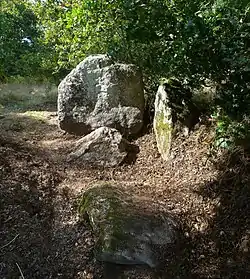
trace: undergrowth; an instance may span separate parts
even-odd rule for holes
[[[57,89],[55,85],[49,83],[45,84],[25,83],[14,81],[16,82],[4,84],[0,84],[0,108],[2,112],[10,110],[20,111],[33,110],[41,110],[45,108],[48,109],[52,108],[56,109],[57,97]]]

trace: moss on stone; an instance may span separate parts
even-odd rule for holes
[[[169,152],[169,150],[171,142],[171,137],[173,128],[172,128],[171,124],[166,122],[165,117],[163,112],[159,112],[155,117],[155,127],[157,139],[157,142],[159,150],[162,154],[163,155]]]
[[[87,214],[89,218],[90,224],[94,231],[99,235],[98,242],[96,246],[96,254],[98,259],[102,260],[99,255],[106,255],[120,249],[128,249],[126,244],[129,240],[129,236],[125,233],[128,229],[127,226],[135,221],[133,215],[131,215],[128,209],[124,210],[125,207],[121,197],[124,196],[119,190],[113,187],[108,183],[101,183],[86,191],[79,201],[79,206],[78,210],[81,217],[85,216]]]
[[[96,185],[84,193],[79,203],[79,211],[81,215],[87,213],[89,220],[94,232],[98,238],[95,249],[95,255],[97,260],[116,263],[117,264],[146,264],[151,267],[155,267],[157,263],[157,258],[155,252],[155,246],[174,244],[176,240],[174,229],[171,222],[165,220],[154,215],[148,215],[143,212],[138,212],[135,203],[135,199],[130,194],[126,193],[110,183],[105,182]]]
[[[164,134],[170,130],[171,130],[170,124],[165,122],[164,114],[163,112],[156,114],[156,126],[157,132],[161,133],[165,133]]]
[[[127,212],[127,216],[125,216],[123,211],[122,202],[120,198],[122,195],[117,189],[113,187],[108,183],[101,183],[86,191],[82,197],[79,203],[79,213],[82,217],[86,214],[89,216],[95,217],[90,219],[90,225],[96,230],[100,230],[101,226],[103,220],[109,220],[114,226],[113,230],[119,235],[119,231],[121,230],[121,215],[124,219],[129,216],[129,212]],[[96,222],[93,221],[96,220]]]

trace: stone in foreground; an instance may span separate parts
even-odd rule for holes
[[[146,210],[141,208],[135,202],[134,198],[108,183],[100,184],[86,191],[80,201],[79,211],[81,216],[87,215],[93,230],[98,238],[96,249],[96,258],[101,261],[119,264],[131,265],[132,264],[143,264],[154,267],[161,263],[160,251],[167,251],[167,256],[164,260],[171,261],[175,257],[178,247],[178,231],[176,222],[169,216],[152,214],[146,213]]]
[[[68,157],[69,161],[77,161],[90,166],[105,167],[114,167],[120,165],[127,155],[127,149],[129,144],[127,140],[123,139],[121,133],[114,129],[107,127],[101,127],[81,139],[76,143],[74,151]]]
[[[58,113],[59,125],[61,129],[69,133],[80,135],[85,135],[98,128],[105,126],[117,129],[123,135],[135,135],[141,130],[143,123],[144,101],[144,95],[142,77],[141,73],[135,65],[131,65],[115,63],[106,55],[95,55],[88,57],[84,60],[74,69],[68,74],[60,84],[58,88]]]

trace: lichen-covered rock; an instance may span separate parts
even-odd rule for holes
[[[168,96],[165,90],[164,85],[160,85],[158,89],[156,96],[155,103],[155,114],[153,123],[154,131],[156,138],[157,145],[160,155],[161,153],[162,158],[166,160],[168,159],[169,151],[170,151],[172,135],[173,131],[173,124],[172,113],[171,109],[168,104]]]
[[[79,140],[77,142],[75,146],[74,151],[70,153],[68,157],[69,161],[77,161],[87,165],[93,166],[104,167],[114,167],[119,165],[126,158],[127,154],[127,149],[129,149],[129,144],[127,140],[123,139],[121,134],[115,129],[107,127],[100,127],[86,136]]]
[[[81,216],[87,214],[89,220],[94,232],[98,237],[98,242],[96,248],[96,258],[101,261],[119,264],[145,264],[151,267],[157,266],[161,262],[160,255],[160,251],[168,251],[167,255],[168,259],[163,259],[171,261],[177,251],[178,243],[178,229],[175,221],[170,216],[162,215],[154,215],[148,214],[135,205],[135,199],[110,184],[100,184],[86,191],[80,201],[79,211]]]
[[[163,159],[167,160],[168,159],[171,146],[171,142],[174,135],[181,134],[185,136],[189,135],[189,133],[199,121],[200,111],[193,101],[193,95],[190,89],[186,88],[181,82],[176,79],[172,78],[164,81],[159,87],[156,95],[155,104],[154,131],[156,136],[157,146],[160,153]]]
[[[70,133],[81,135],[85,135],[98,128],[104,126],[115,128],[120,131],[123,135],[130,135],[137,134],[142,127],[143,122],[144,102],[144,95],[142,77],[141,73],[135,65],[131,65],[115,63],[106,55],[96,55],[88,57],[84,60],[74,69],[65,78],[60,84],[58,88],[58,115],[60,128]]]

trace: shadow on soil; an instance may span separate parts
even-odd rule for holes
[[[103,275],[102,266],[93,260],[93,235],[86,225],[76,219],[75,197],[57,188],[64,175],[59,172],[52,155],[46,158],[45,154],[48,150],[31,146],[17,139],[31,138],[44,133],[53,133],[56,128],[56,124],[49,124],[45,121],[29,115],[15,115],[11,116],[6,123],[6,118],[0,120],[0,128],[13,138],[1,138],[0,145],[0,277],[8,279],[17,278],[20,274],[19,265],[26,279],[63,278],[88,278],[88,273],[95,274],[94,278],[116,279],[121,278],[137,278],[135,277],[123,277],[124,267],[105,266]],[[215,215],[206,232],[182,239],[180,253],[177,259],[170,264],[165,262],[160,266],[158,270],[154,270],[151,278],[183,278],[250,278],[250,163],[246,152],[237,150],[233,154],[224,156],[216,165],[220,173],[214,181],[201,185],[198,194],[205,199],[219,200]],[[65,152],[69,146],[65,146],[58,152]],[[134,151],[135,155],[138,151],[135,147]],[[62,134],[55,136],[60,138]]]
[[[93,238],[86,226],[73,217],[76,216],[74,205],[75,201],[74,198],[60,191],[57,187],[62,178],[55,168],[53,164],[42,157],[37,151],[8,139],[1,138],[0,145],[0,151],[1,155],[0,160],[0,277],[8,279],[17,278],[21,275],[20,268],[24,275],[24,279],[33,278],[87,278],[82,275],[94,266],[92,253],[93,243]]]
[[[210,199],[218,201],[218,205],[214,218],[205,234],[199,235],[194,239],[194,243],[197,243],[196,248],[202,250],[197,252],[203,257],[197,258],[197,266],[207,267],[209,272],[205,278],[250,278],[250,187],[250,169],[249,152],[238,149],[230,154],[224,154],[220,160],[216,162],[216,166],[220,173],[214,181],[201,185],[199,193],[204,199]]]
[[[94,274],[94,278],[103,278],[103,267],[93,259],[93,244],[94,238],[88,226],[77,219],[76,196],[64,189],[60,189],[59,184],[64,178],[65,173],[60,169],[60,162],[56,166],[57,154],[45,147],[36,146],[36,141],[42,140],[45,133],[52,133],[51,139],[59,138],[63,133],[55,134],[56,124],[50,124],[41,115],[25,115],[17,113],[11,113],[0,119],[0,126],[3,132],[0,138],[0,265],[0,278],[11,279],[20,277],[22,271],[25,279],[66,278],[72,279],[89,278],[89,274]],[[62,153],[68,151],[68,144],[57,152]],[[136,153],[138,150],[131,145],[132,150]]]
[[[94,260],[93,252],[94,236],[86,224],[77,219],[76,208],[76,196],[57,186],[65,178],[64,174],[58,171],[58,167],[51,158],[46,156],[47,151],[33,146],[18,138],[19,131],[15,131],[14,137],[0,136],[0,255],[0,277],[8,279],[17,278],[21,275],[20,268],[25,279],[64,278],[72,279],[89,278],[100,279],[145,278],[145,273],[150,274],[150,278],[186,278],[193,278],[186,265],[183,277],[178,268],[183,268],[175,261],[170,265],[164,262],[158,270],[151,270],[143,266],[131,268],[122,266],[102,265]],[[33,125],[41,125],[40,121],[29,119]],[[135,147],[131,148],[136,152],[138,151]],[[23,121],[28,120],[23,117]],[[180,274],[174,277],[173,275]]]

